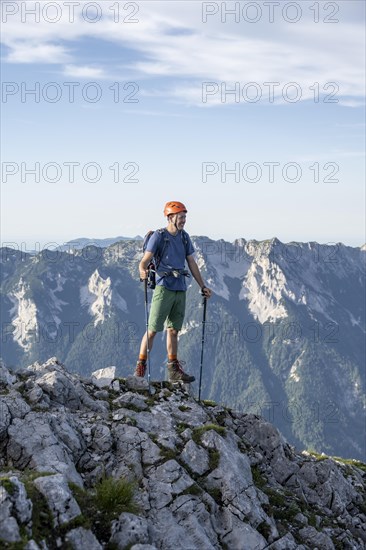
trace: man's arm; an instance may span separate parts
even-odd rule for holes
[[[200,287],[203,293],[207,298],[211,297],[212,291],[208,288],[206,287],[201,275],[197,264],[192,254],[186,258],[186,259],[190,270],[192,275]]]
[[[147,268],[154,255],[152,252],[146,251],[145,251],[144,255],[139,265],[139,269],[140,279],[144,281],[147,277]]]

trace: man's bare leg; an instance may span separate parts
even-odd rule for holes
[[[178,332],[176,329],[170,328],[168,329],[167,330],[167,350],[168,358],[172,356],[173,356],[177,357],[178,341]]]
[[[141,341],[140,349],[140,353],[139,356],[142,357],[147,357],[147,336],[146,331]],[[157,333],[149,330],[148,332],[149,344],[149,351],[151,351],[153,346],[153,342],[155,337]]]

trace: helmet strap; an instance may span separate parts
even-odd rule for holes
[[[178,214],[174,214],[169,216],[168,217],[168,221],[169,225],[171,223],[174,225],[177,232],[178,234],[179,230],[177,224],[177,219],[175,218],[174,222],[172,219],[173,215],[174,216],[176,217],[177,215]]]

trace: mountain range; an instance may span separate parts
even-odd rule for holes
[[[192,238],[196,251],[196,258],[206,283],[215,292],[207,305],[202,385],[202,396],[237,410],[259,415],[278,427],[289,442],[301,449],[311,449],[333,455],[365,460],[365,247],[356,248],[341,244],[325,245],[314,242],[285,244],[276,239],[261,241],[238,239],[231,243],[201,236]],[[92,245],[64,250],[43,250],[35,255],[8,248],[1,248],[1,282],[2,362],[12,368],[25,367],[35,361],[43,361],[55,355],[74,372],[87,377],[94,370],[115,365],[119,377],[133,373],[140,340],[145,330],[144,292],[138,277],[138,265],[142,252],[142,239],[124,239],[104,247]],[[202,301],[196,281],[189,281],[186,316],[179,340],[180,359],[185,360],[187,371],[199,378],[202,332]],[[153,380],[165,379],[166,355],[163,335],[156,338],[151,357]],[[192,391],[199,391],[195,382]]]

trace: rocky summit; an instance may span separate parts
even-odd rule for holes
[[[0,548],[35,550],[61,549],[198,550],[225,549],[229,550],[354,549],[366,548],[365,465],[361,462],[299,452],[289,445],[279,431],[261,416],[229,410],[210,401],[198,402],[180,386],[155,382],[149,389],[146,381],[132,377],[116,378],[113,367],[96,372],[88,379],[70,372],[54,357],[41,364],[37,362],[14,373],[0,366],[1,413],[0,420]]]

